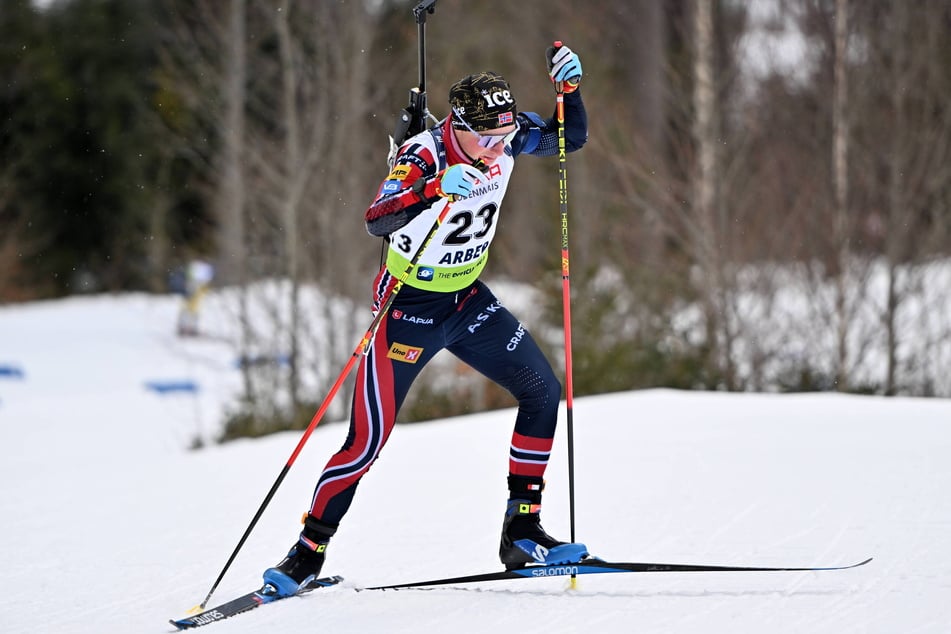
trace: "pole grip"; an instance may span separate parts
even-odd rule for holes
[[[553,59],[558,50],[563,46],[563,42],[559,40],[554,41],[552,46],[547,49],[546,54],[548,69],[550,74],[553,67]],[[556,82],[553,78],[552,81],[555,85],[557,92],[564,92],[564,82]],[[578,74],[567,79],[568,82],[576,86],[580,81],[580,77]]]

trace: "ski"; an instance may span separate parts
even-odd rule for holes
[[[272,586],[266,584],[259,589],[197,614],[181,619],[176,620],[172,619],[170,623],[180,630],[191,629],[228,618],[235,615],[254,609],[261,605],[274,602],[289,597],[284,597],[276,595]],[[343,578],[339,576],[331,576],[314,580],[293,596],[299,596],[315,589],[332,586],[341,582]]]
[[[369,590],[393,590],[420,587],[461,584],[518,579],[581,575],[590,574],[644,572],[814,572],[852,569],[869,563],[872,558],[851,565],[814,567],[769,567],[660,563],[611,562],[595,558],[589,558],[573,564],[561,564],[533,565],[518,569],[415,582],[395,584],[365,588]]]

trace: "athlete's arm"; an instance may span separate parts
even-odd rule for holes
[[[393,168],[379,188],[376,198],[366,211],[365,216],[367,231],[373,236],[385,236],[403,227],[439,199],[435,189],[438,182],[435,163],[428,149],[419,144],[409,143],[402,148],[394,163]]]
[[[535,112],[523,112],[518,114],[520,127],[519,133],[513,141],[511,148],[513,154],[526,153],[538,156],[550,156],[558,154],[558,124],[556,114],[546,120]],[[584,145],[588,136],[588,128],[586,111],[579,89],[571,93],[564,94],[565,126],[565,145],[568,152],[576,151]]]

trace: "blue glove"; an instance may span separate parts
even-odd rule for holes
[[[459,163],[443,170],[438,178],[436,189],[437,195],[448,198],[453,201],[465,198],[471,193],[473,187],[483,175],[478,169],[473,166]]]
[[[559,41],[547,51],[549,75],[556,87],[561,87],[563,92],[570,93],[578,88],[583,72],[579,56]]]

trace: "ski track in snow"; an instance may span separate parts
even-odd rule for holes
[[[818,573],[645,573],[580,576],[576,591],[561,577],[431,589],[356,592],[357,587],[496,570],[512,409],[400,427],[367,477],[328,555],[325,573],[343,575],[344,583],[207,626],[203,632],[492,632],[601,632],[946,634],[951,624],[951,401],[816,394],[803,395],[726,394],[652,390],[575,399],[577,530],[592,552],[606,559],[737,565],[842,565],[874,556],[874,562],[854,570]],[[72,299],[0,308],[0,362],[22,366],[24,379],[0,379],[0,512],[2,519],[0,628],[4,633],[171,632],[167,619],[180,617],[204,597],[299,438],[298,432],[188,451],[194,436],[213,437],[237,380],[231,346],[223,341],[173,338],[177,298],[135,295]],[[299,530],[298,520],[325,459],[343,442],[347,427],[338,421],[322,422],[211,600],[213,606],[257,586],[263,569],[279,561]],[[549,533],[569,535],[564,427],[555,442],[543,517]],[[194,379],[203,389],[198,395],[159,396],[143,387],[155,379]]]

